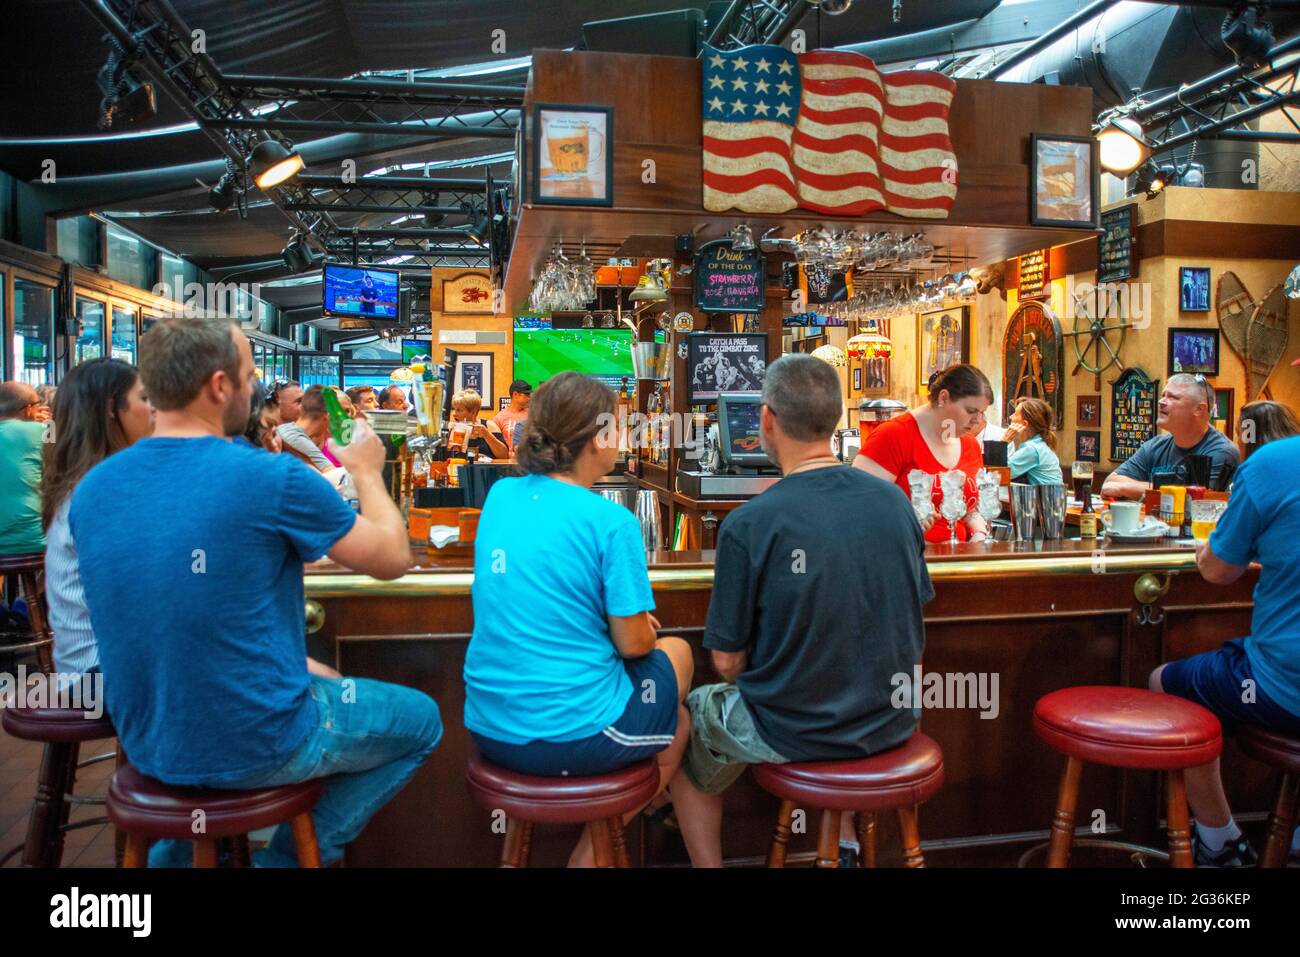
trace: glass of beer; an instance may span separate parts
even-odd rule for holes
[[[552,172],[548,178],[561,179],[578,179],[588,175],[591,164],[604,159],[604,134],[594,127],[587,117],[569,115],[545,115],[545,135],[549,165]]]
[[[453,451],[463,451],[467,450],[468,440],[473,428],[472,423],[464,422],[455,422],[450,426],[449,445],[449,449]]]
[[[1214,500],[1203,499],[1190,502],[1192,517],[1192,533],[1195,540],[1201,542],[1207,541],[1227,506],[1226,502]]]

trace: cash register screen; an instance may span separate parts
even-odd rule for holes
[[[721,457],[724,465],[751,468],[771,467],[773,464],[761,448],[760,435],[760,396],[753,394],[721,393],[718,400],[719,438]]]

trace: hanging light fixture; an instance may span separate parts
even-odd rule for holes
[[[655,259],[649,262],[646,273],[639,278],[637,286],[629,295],[630,301],[666,301],[669,297],[664,281],[663,272],[666,260]]]
[[[852,359],[864,359],[869,360],[890,358],[894,354],[891,339],[877,332],[870,332],[856,335],[850,338],[846,346],[848,357]]]
[[[1111,118],[1097,134],[1101,165],[1104,170],[1118,176],[1125,177],[1139,167],[1150,155],[1150,148],[1144,140],[1142,127],[1135,119],[1126,116]]]
[[[281,184],[298,174],[304,167],[304,160],[297,151],[292,151],[283,143],[278,140],[268,139],[260,142],[254,147],[247,160],[247,165],[256,185],[261,189],[265,190]]]
[[[811,356],[837,368],[843,367],[848,363],[844,350],[835,345],[825,344],[812,351]]]

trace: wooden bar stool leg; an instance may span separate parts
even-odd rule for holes
[[[855,815],[855,828],[861,849],[859,858],[860,866],[866,868],[874,868],[876,864],[876,817],[875,813],[860,812]]]
[[[63,789],[58,799],[56,822],[52,835],[52,867],[60,867],[65,844],[66,830],[72,809],[72,805],[69,799],[75,791],[80,751],[80,743],[67,744],[66,768],[63,778]]]
[[[609,827],[616,866],[620,868],[630,868],[630,860],[626,845],[623,821],[621,815],[614,815],[609,820]]]
[[[314,827],[314,822],[310,811],[294,816],[291,822],[292,830],[298,862],[301,868],[321,868],[320,852]]]
[[[1188,812],[1183,770],[1166,771],[1167,821],[1170,861],[1171,867],[1182,868],[1191,868],[1193,864],[1193,856],[1190,842]]]
[[[149,847],[149,841],[145,837],[135,834],[126,834],[122,867],[127,868],[142,868],[147,867],[147,859]]]
[[[819,868],[838,868],[838,847],[841,812],[823,808],[820,824],[817,859],[815,865]]]
[[[518,868],[527,866],[527,853],[525,845],[526,829],[530,826],[525,822],[507,818],[507,827],[500,864],[501,868]]]
[[[1289,852],[1292,833],[1296,824],[1297,812],[1297,803],[1300,798],[1300,775],[1281,774],[1274,809],[1270,815],[1268,836],[1259,866],[1263,868],[1285,868]]]
[[[615,866],[616,860],[608,819],[595,820],[588,823],[593,851],[595,868],[610,868]]]
[[[194,868],[216,868],[218,861],[218,842],[214,840],[194,840],[193,864]]]
[[[35,571],[30,571],[19,574],[19,586],[27,605],[29,621],[31,625],[34,642],[50,638],[52,634],[48,627],[42,603],[43,594]],[[53,673],[52,642],[47,642],[36,650],[40,669],[46,673]]]
[[[785,864],[787,847],[791,832],[791,822],[795,807],[794,802],[786,800],[781,803],[772,843],[769,851],[768,862],[768,868],[783,868]]]
[[[918,810],[916,806],[901,807],[897,811],[900,827],[904,858],[904,866],[908,868],[921,868],[925,866],[921,846],[918,821]]]
[[[1069,757],[1060,781],[1056,810],[1051,828],[1047,866],[1051,868],[1062,868],[1068,865],[1073,836],[1076,807],[1082,767],[1082,762],[1075,758]]]
[[[29,817],[21,864],[25,867],[58,867],[62,848],[62,836],[58,826],[64,818],[64,811],[70,750],[74,750],[70,744],[50,742],[43,749],[36,792]]]

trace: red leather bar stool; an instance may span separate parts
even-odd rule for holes
[[[1280,868],[1286,866],[1292,834],[1297,822],[1298,801],[1300,801],[1300,738],[1290,737],[1265,729],[1242,724],[1237,730],[1238,744],[1247,755],[1274,768],[1279,774],[1279,784],[1273,811],[1270,815],[1268,836],[1259,866],[1263,868]]]
[[[287,822],[291,824],[300,867],[319,868],[321,864],[311,811],[322,795],[323,781],[316,779],[287,785],[248,790],[223,790],[169,786],[146,776],[127,763],[116,771],[108,789],[107,806],[110,820],[127,835],[124,867],[146,867],[149,844],[160,839],[190,840],[194,842],[194,867],[217,867],[219,841],[232,843],[232,862],[248,866],[247,833]],[[203,828],[196,833],[195,824],[201,820]]]
[[[26,602],[33,635],[32,641],[14,645],[3,646],[0,650],[10,655],[26,651],[36,651],[42,672],[53,672],[52,635],[44,612],[42,579],[44,568],[44,553],[33,553],[16,555],[0,556],[0,578],[14,576],[18,582],[18,588]]]
[[[58,867],[61,863],[65,834],[68,830],[107,823],[106,816],[68,824],[72,804],[103,804],[103,799],[76,797],[72,794],[78,768],[117,756],[113,753],[101,755],[79,764],[80,745],[86,742],[112,739],[117,735],[107,715],[94,718],[82,709],[50,707],[15,707],[3,708],[0,719],[4,732],[19,739],[44,743],[36,794],[28,820],[27,833],[22,849],[21,865],[25,867]]]
[[[659,790],[659,773],[656,761],[651,759],[605,775],[582,777],[543,777],[516,773],[489,762],[476,752],[471,753],[467,767],[467,787],[476,801],[491,812],[505,812],[507,826],[500,867],[528,867],[533,824],[584,824],[590,827],[596,867],[630,867],[623,831],[623,816],[647,804]]]
[[[860,860],[865,868],[876,866],[876,813],[891,810],[898,814],[906,868],[924,867],[917,817],[918,807],[938,792],[944,780],[943,755],[938,743],[918,731],[902,746],[859,760],[756,765],[752,771],[759,786],[782,800],[767,866],[784,867],[793,813],[798,806],[821,810],[816,867],[838,867],[838,843],[842,813],[854,813],[855,826],[862,848]]]
[[[1076,806],[1083,763],[1088,762],[1115,767],[1166,772],[1166,806],[1170,861],[1173,867],[1193,867],[1183,770],[1209,763],[1221,754],[1222,736],[1219,719],[1208,710],[1186,699],[1141,689],[1107,686],[1083,686],[1057,690],[1038,700],[1034,715],[1034,731],[1042,741],[1068,758],[1061,778],[1049,844],[1048,867],[1067,867],[1073,841]]]

